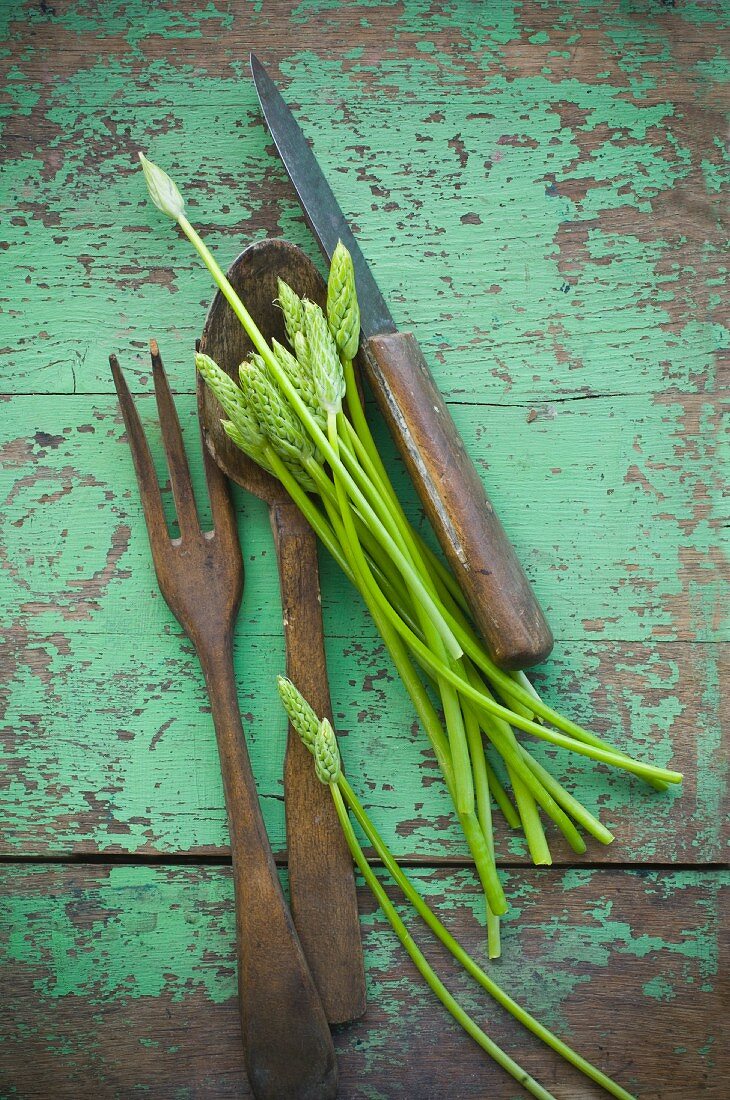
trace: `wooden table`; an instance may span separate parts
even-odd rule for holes
[[[414,329],[555,628],[556,650],[535,678],[549,701],[647,759],[685,772],[684,790],[660,794],[584,760],[546,751],[551,766],[618,835],[578,860],[551,835],[553,868],[531,869],[523,846],[500,827],[499,852],[512,905],[495,974],[544,1021],[642,1097],[726,1097],[718,943],[721,920],[723,776],[718,677],[722,652],[718,358],[726,288],[721,218],[727,29],[719,2],[501,3],[370,3],[94,0],[7,1],[1,6],[4,131],[0,235],[5,261],[2,295],[2,563],[3,651],[0,1096],[25,1098],[222,1097],[246,1095],[236,1011],[230,870],[216,749],[197,663],[156,589],[131,463],[106,362],[117,351],[152,423],[147,337],[157,335],[179,399],[191,448],[196,447],[191,353],[212,289],[190,249],[147,201],[135,154],[142,148],[174,174],[209,245],[225,265],[252,239],[279,233],[317,253],[260,116],[246,64],[252,47],[270,65],[312,142],[401,326]],[[380,828],[465,945],[484,958],[481,900],[433,760],[371,625],[330,562],[321,562],[332,694],[349,773]],[[516,1097],[520,1090],[470,1042],[426,991],[364,889],[360,901],[370,986],[367,1018],[337,1034],[343,1099]],[[273,546],[263,505],[237,495],[248,582],[236,640],[241,702],[270,835],[285,869],[281,768],[285,729],[272,678],[284,663]],[[489,1030],[561,1099],[595,1095],[444,963],[445,975]]]

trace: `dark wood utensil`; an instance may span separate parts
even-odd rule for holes
[[[141,423],[115,355],[110,360],[137,475],[157,578],[164,598],[196,648],[206,682],[218,743],[230,834],[235,898],[239,993],[244,1050],[250,1083],[257,1100],[328,1100],[337,1093],[337,1072],[333,1044],[324,1012],[281,889],[259,805],[238,708],[232,657],[232,636],[243,590],[243,568],[235,520],[225,477],[204,446],[203,451],[214,530],[205,533],[200,528],[180,426],[156,343],[150,342],[156,398],[180,532],[178,539],[169,537],[152,459]],[[322,935],[328,916],[323,914],[318,926]]]
[[[290,727],[284,766],[284,778],[290,895],[293,916],[329,1022],[341,1023],[361,1017],[366,1007],[364,968],[352,860],[327,789],[317,780],[310,755]],[[333,718],[327,680],[320,598],[316,536],[281,485],[233,445],[220,426],[221,408],[206,387],[199,391],[199,410],[206,446],[229,478],[268,503],[278,561],[287,657],[287,673],[319,715]],[[229,280],[267,339],[285,340],[282,312],[273,304],[277,296],[277,275],[285,279],[299,295],[325,304],[326,287],[315,267],[301,250],[282,240],[265,240],[248,247],[227,272]],[[235,378],[238,366],[253,350],[251,342],[220,291],[211,304],[199,347]]]
[[[331,258],[339,238],[352,255],[361,310],[363,367],[395,441],[405,461],[428,516],[494,661],[505,668],[526,668],[546,658],[553,646],[552,634],[526,576],[486,493],[482,481],[464,448],[451,414],[431,375],[425,359],[413,334],[399,332],[362,252],[310,146],[280,92],[255,54],[250,55],[250,65],[261,107],[278,152],[294,186],[308,222],[326,257]]]

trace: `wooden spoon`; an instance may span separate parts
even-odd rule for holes
[[[290,726],[284,765],[284,784],[291,907],[294,921],[329,1022],[334,1025],[361,1017],[366,1005],[364,970],[352,861],[328,791],[317,779],[310,755]],[[268,503],[278,561],[287,657],[287,674],[320,716],[332,717],[326,669],[315,534],[279,482],[236,448],[220,426],[221,408],[206,386],[199,387],[199,411],[204,439],[215,460],[230,479]],[[304,252],[285,241],[270,239],[252,244],[237,258],[226,275],[266,339],[286,340],[282,315],[275,303],[279,275],[300,295],[325,305],[325,283]],[[235,379],[238,367],[254,348],[221,292],[217,292],[207,316],[200,347]],[[276,690],[272,668],[270,691]]]

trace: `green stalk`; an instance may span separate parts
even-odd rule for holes
[[[437,677],[437,686],[442,699],[446,728],[449,736],[457,797],[456,809],[469,848],[473,856],[491,909],[495,915],[505,912],[507,907],[494,862],[492,847],[484,836],[478,819],[474,812],[474,788],[469,756],[469,747],[462,713],[457,694],[452,687],[441,678]],[[349,469],[354,477],[370,477],[384,522],[393,521],[396,529],[391,531],[392,537],[402,536],[402,546],[405,552],[413,551],[409,528],[388,478],[378,457],[376,463],[371,462],[366,448],[358,439],[349,422],[340,414],[336,426],[346,433],[359,453],[349,452]],[[423,628],[431,648],[438,650],[443,642],[431,632],[429,622],[423,621]],[[376,451],[363,417],[360,418],[374,453]],[[361,471],[357,457],[364,460],[368,469]],[[395,628],[400,631],[404,623],[392,619]],[[415,565],[424,569],[416,550]],[[357,396],[353,401],[353,408],[360,408]],[[335,434],[330,426],[330,444]],[[387,507],[390,500],[393,507]]]
[[[621,767],[641,777],[670,783],[682,781],[679,773],[642,764],[629,757],[596,746],[593,742],[598,739],[533,697],[489,660],[477,646],[471,656],[506,693],[514,695],[527,706],[571,735],[580,745],[571,744],[569,738],[545,731],[537,724],[493,702],[493,707],[472,695],[472,700],[494,713],[512,720],[519,728],[594,759]],[[197,251],[249,336],[312,437],[326,456],[332,468],[339,467],[348,490],[369,519],[375,517],[368,503],[343,466],[327,438],[316,423],[309,410],[279,364],[252,318],[197,232],[184,215],[180,214],[177,219],[182,229]],[[463,649],[444,615],[437,607],[423,582],[393,543],[389,548],[398,564],[418,592],[449,653],[457,658]],[[469,687],[448,669],[444,678],[458,688],[463,695],[470,697]]]
[[[533,715],[549,722],[560,730],[585,744],[608,751],[627,760],[632,759],[629,755],[598,736],[557,712],[542,700],[533,685],[528,689],[523,686],[521,679],[495,665],[485,652],[476,634],[458,610],[444,606],[443,610],[447,622],[454,633],[465,654],[474,662],[507,700],[515,713],[519,713],[514,704],[520,705],[524,712],[521,716]],[[660,791],[666,789],[668,783],[681,781],[680,773],[672,773],[679,779],[663,780],[650,776],[640,777]]]
[[[399,637],[391,628],[358,582],[341,548],[346,538],[340,517],[333,512],[330,494],[322,498],[330,519],[329,525],[276,453],[269,447],[266,457],[276,475],[324,544],[362,596],[387,648],[431,745],[443,776],[452,801],[456,802],[453,771],[449,744],[438,717]]]
[[[590,834],[602,844],[607,845],[613,841],[613,834],[551,775],[525,748],[521,745],[522,754],[526,764],[552,797],[568,813]]]
[[[470,742],[470,753],[475,780],[475,790],[479,806],[479,789],[476,773],[479,765],[474,763],[476,758],[483,761],[484,772],[488,790],[510,826],[516,829],[523,828],[523,822],[513,806],[505,790],[483,751],[475,758],[467,727],[467,738]],[[547,863],[551,862],[542,826],[532,798],[524,783],[512,773],[511,780],[520,786],[521,802],[526,824],[528,846],[536,863]],[[397,607],[401,617],[413,630],[416,626],[406,615],[399,601],[399,593],[393,593],[393,602]],[[464,713],[465,723],[475,720],[473,713],[468,707]],[[491,934],[492,941],[496,943],[497,930],[493,924]],[[527,751],[523,749],[526,764],[533,759]],[[482,815],[478,810],[478,817],[483,830]],[[490,931],[489,912],[488,912],[488,935]],[[383,578],[387,586],[387,578]]]
[[[405,896],[431,930],[452,955],[481,986],[520,1023],[579,1070],[619,1100],[634,1100],[633,1096],[562,1041],[506,993],[468,954],[446,928],[415,888],[402,870],[373,824],[344,775],[339,775],[338,786],[343,796],[379,858]]]
[[[472,812],[468,814],[458,814],[460,824],[470,852],[474,860],[477,871],[488,906],[497,917],[506,913],[509,907],[497,872],[492,849],[485,838],[476,814]]]
[[[336,539],[332,527],[328,525],[317,509],[312,503],[310,498],[301,488],[273,449],[269,447],[266,457],[284,487],[306,517],[317,534],[338,563],[345,574],[352,582],[356,583],[350,564],[340,550],[340,543]],[[553,784],[553,793],[560,791],[562,796],[555,801],[562,803],[565,807],[572,806],[572,811],[577,820],[582,822],[588,831],[604,843],[608,843],[606,837],[610,837],[608,831],[578,802],[562,788],[560,784],[533,759],[526,750],[522,749],[524,758],[533,771],[545,782]],[[526,813],[530,835],[527,840],[532,852],[535,847],[535,853],[540,858],[539,838],[535,844],[535,813],[529,813],[529,804],[527,800],[530,796],[518,778],[518,784],[521,789],[521,798],[522,808]],[[433,734],[434,724],[440,726],[438,719],[434,712],[427,717],[423,715],[423,703],[421,699],[417,708],[422,722],[430,727]],[[325,481],[333,488],[327,477],[326,478],[320,468],[320,472]],[[499,782],[493,772],[493,789],[495,789],[495,781]],[[442,744],[441,751],[435,754],[439,757],[444,755]],[[511,774],[512,783],[515,783],[515,774]],[[399,670],[402,676],[402,656]],[[506,809],[502,800],[502,812]],[[413,701],[412,684],[410,694]],[[445,768],[441,760],[442,772]],[[510,811],[512,806],[507,801]],[[423,697],[428,698],[423,691]],[[534,843],[530,844],[531,837]],[[374,609],[370,607],[370,613]]]
[[[385,644],[422,725],[427,735],[446,783],[452,802],[456,801],[453,769],[449,744],[438,715],[430,700],[422,682],[416,673],[408,653],[399,636],[392,628],[367,593],[353,577],[353,582],[362,597]],[[345,537],[340,516],[336,514],[332,504],[325,498],[324,503],[333,529],[341,545]]]
[[[509,725],[497,719],[484,718],[498,750],[509,756],[510,778],[514,786],[523,826],[532,858],[536,864],[550,864],[552,860],[535,802],[535,797],[564,835],[574,850],[581,853],[585,850],[585,843],[565,813],[564,808],[574,811],[573,816],[584,824],[588,831],[605,843],[609,832],[575,799],[543,769],[538,773],[536,764],[531,775],[526,769],[526,764],[534,761],[530,754],[516,740]],[[472,685],[491,697],[486,685],[482,684],[469,660],[465,660],[464,667]],[[518,828],[521,821],[512,810],[511,821]],[[543,774],[549,778],[547,782],[539,782]],[[561,798],[551,797],[556,792],[561,794]],[[511,749],[511,754],[505,747],[505,740]]]
[[[416,531],[410,528],[436,581],[437,593],[442,602],[446,618],[465,654],[472,659],[487,677],[491,679],[514,712],[524,717],[549,721],[559,729],[588,744],[605,749],[627,759],[632,759],[629,755],[598,736],[566,718],[545,703],[523,671],[505,671],[498,668],[485,653],[481,642],[466,617],[468,606],[454,578]],[[668,782],[646,776],[640,777],[656,790],[666,790]]]
[[[416,529],[411,528],[415,540],[441,595],[447,594],[463,615],[470,615],[471,611],[465,596],[456,579]]]
[[[272,447],[267,447],[265,455],[266,459],[275,474],[327,549],[351,583],[355,584],[355,578],[334,534],[332,528],[321,514],[308,495],[302,488]]]
[[[362,448],[352,426],[341,411],[338,417],[338,430],[340,442],[340,456],[352,477],[369,500],[373,510],[401,552],[409,556],[409,560],[420,576],[425,576],[425,571],[421,569],[419,559],[410,554],[408,540],[403,537],[399,520],[397,516],[400,506],[393,503],[394,494],[390,483],[384,484],[370,462],[366,453]],[[365,462],[361,462],[361,455]]]
[[[541,841],[542,827],[538,816],[531,806],[531,799],[535,801],[555,823],[575,852],[582,854],[587,847],[571,820],[536,777],[531,773],[524,760],[521,749],[510,727],[493,719],[484,719],[484,731],[504,759],[513,787],[518,808],[527,834],[528,826],[524,816],[527,812],[538,850],[542,849],[540,862],[552,862]],[[526,797],[525,790],[530,797]]]
[[[469,607],[456,581],[410,524],[399,501],[381,458],[368,424],[361,401],[355,378],[352,361],[342,358],[345,373],[348,408],[351,422],[343,417],[345,430],[367,472],[382,494],[390,500],[393,512],[403,535],[423,573],[430,578],[434,595],[438,593],[438,581],[442,584],[456,602],[466,611]]]
[[[533,710],[527,707],[521,702],[514,698],[510,698],[498,692],[501,696],[502,700],[514,713],[533,721],[543,720],[538,718]]]
[[[388,475],[370,429],[361,400],[357,384],[352,360],[341,355],[346,385],[346,398],[348,411],[353,430],[369,460],[371,467],[378,475],[383,484],[387,487],[392,504],[400,510],[401,506],[393,489]]]
[[[532,1095],[541,1100],[557,1100],[554,1096],[536,1081],[494,1042],[474,1021],[449,992],[434,971],[416,944],[369,864],[353,830],[342,794],[336,782],[329,785],[339,820],[352,855],[360,871],[402,944],[429,987],[460,1025],[500,1066]]]
[[[578,753],[629,771],[650,781],[658,779],[664,783],[681,781],[681,774],[644,764],[617,750],[601,748],[602,740],[566,720],[561,721],[582,733],[584,739],[577,744],[575,740],[551,730],[497,703],[485,688],[475,689],[436,656],[408,625],[401,620],[393,624],[405,639],[424,665],[434,673],[438,681],[445,680],[457,687],[463,697],[474,702],[489,713],[538,737]],[[494,679],[501,683],[515,683],[498,669],[499,676]],[[529,702],[534,697],[515,684]],[[464,652],[471,657],[471,649],[480,647],[467,644]],[[537,700],[533,710],[537,711],[541,703]],[[491,663],[482,653],[483,663]],[[544,711],[550,712],[551,708],[543,706]],[[460,641],[470,641],[461,636]]]
[[[334,468],[334,483],[336,503],[344,530],[344,540],[342,545],[351,568],[358,578],[358,586],[361,590],[368,589],[372,602],[379,606],[382,614],[398,632],[411,629],[410,625],[405,623],[375,581],[360,542],[353,512],[338,468]],[[336,453],[339,453],[339,441],[335,417],[331,414],[328,419],[328,433],[331,444]],[[326,475],[321,471],[321,477],[326,481]]]
[[[267,460],[295,502],[306,516],[311,525],[351,581],[356,583],[350,564],[343,555],[334,534],[308,496],[301,488],[273,449],[269,448],[267,452]],[[527,823],[528,841],[533,858],[542,859],[540,836],[542,832],[537,811],[531,812],[529,801],[531,797],[518,778],[517,783],[520,793],[518,804]],[[574,806],[574,816],[580,821],[579,814],[584,816],[585,827],[603,843],[607,843],[605,837],[610,835],[607,830],[575,800],[545,770],[541,769],[548,781],[553,784],[553,789],[562,792],[562,798],[556,800],[566,806],[566,802]],[[532,771],[536,774],[539,767],[526,750],[521,749],[528,764],[533,763]],[[334,493],[334,487],[318,466],[322,478]],[[515,784],[515,773],[511,773],[511,779]],[[433,727],[433,718],[429,718],[429,724]]]
[[[679,783],[683,779],[681,774],[670,770],[646,764],[613,750],[602,749],[552,730],[513,712],[479,690],[472,687],[463,677],[456,673],[428,649],[412,631],[408,631],[407,640],[411,649],[432,671],[437,677],[442,677],[457,688],[462,698],[477,705],[486,714],[495,716],[537,737],[577,753],[631,772],[643,778],[648,777],[670,783]]]
[[[531,859],[536,866],[552,866],[552,857],[534,797],[519,775],[507,764],[507,769]]]
[[[455,607],[455,622],[450,624],[453,628],[460,627],[464,634],[456,633],[462,648],[467,652],[466,639],[472,641],[476,652],[483,656],[482,648],[461,611],[467,607],[460,589],[452,576],[408,522],[397,499],[369,429],[356,385],[351,361],[343,359],[347,388],[347,395],[352,424],[343,417],[351,441],[371,478],[376,481],[379,489],[391,499],[426,561],[436,575],[436,579],[461,608]],[[523,672],[506,672],[506,676],[519,690],[507,691],[506,683],[501,685],[514,713],[529,719],[535,719],[535,709],[526,703],[524,694],[541,704],[538,693]],[[598,738],[583,731],[597,747],[609,747]],[[527,793],[523,786],[523,804],[527,806]],[[492,662],[489,662],[488,671],[492,672]],[[530,813],[531,820],[535,822],[535,815]]]
[[[473,811],[474,795],[465,734],[457,693],[445,684],[442,696],[453,770],[457,813],[486,895],[493,910],[497,913],[506,912],[507,904],[488,845],[484,839]],[[334,482],[345,539],[343,549],[363,593],[367,592],[384,616],[397,628],[395,613],[375,584],[359,543],[349,502],[337,466],[334,471]],[[339,449],[336,414],[332,411],[328,415],[328,433],[330,444],[337,454]],[[441,642],[434,631],[434,643]]]
[[[679,783],[683,779],[680,773],[646,764],[617,751],[600,748],[553,730],[512,711],[498,702],[483,689],[474,688],[457,672],[425,644],[417,634],[398,617],[394,625],[421,663],[427,667],[437,680],[443,680],[456,687],[464,700],[475,704],[486,714],[497,717],[539,738],[595,760],[626,770],[642,778],[658,779],[668,783]]]
[[[530,695],[532,699],[541,699],[536,689],[523,670],[519,670],[508,670],[508,676],[516,683],[520,686]]]
[[[488,845],[493,862],[494,860],[494,845],[492,824],[491,803],[486,765],[486,761],[479,723],[473,712],[465,711],[464,722],[471,760],[477,806],[477,815],[481,830]],[[491,959],[497,958],[501,955],[499,915],[495,913],[487,899],[486,906],[486,914],[488,953]]]
[[[530,771],[522,757],[522,751],[507,723],[482,715],[481,721],[493,736],[495,746],[505,760],[518,804],[519,814],[513,808],[495,773],[485,760],[488,778],[496,799],[512,827],[524,829],[532,858],[536,864],[550,864],[552,861],[535,801],[537,799],[577,852],[586,850],[583,841],[564,812]],[[431,670],[421,661],[421,665],[431,679]],[[470,703],[464,710],[465,716],[472,708]],[[439,682],[433,677],[434,687],[439,688]]]
[[[539,816],[532,803],[533,799],[542,807],[567,839],[573,850],[580,854],[585,851],[585,843],[569,818],[543,785],[527,768],[523,755],[524,751],[517,740],[510,725],[496,718],[483,719],[485,731],[503,757],[512,781],[519,810],[524,821],[526,815],[541,862],[547,857],[547,863],[551,861]],[[474,687],[480,686],[486,695],[490,695],[488,688],[480,682],[478,674],[470,662],[465,661],[466,673]],[[527,835],[528,824],[524,824]],[[528,843],[533,850],[528,836]]]
[[[410,559],[424,581],[428,583],[430,593],[434,599],[438,599],[437,588],[423,558],[413,531],[381,462],[377,467],[373,464],[371,457],[349,421],[342,415],[342,428],[352,446],[347,456],[353,476],[367,479],[374,490],[374,498],[391,535],[408,555]],[[375,446],[371,436],[371,446]],[[365,468],[360,467],[361,460]]]
[[[519,817],[512,804],[504,788],[486,756],[486,751],[484,755],[485,766],[490,792],[495,802],[501,811],[507,822],[512,828],[519,829],[521,824]]]
[[[462,651],[422,579],[388,535],[361,491],[347,471],[326,435],[320,428],[304,401],[281,366],[246,308],[197,232],[181,213],[177,221],[207,267],[214,281],[224,295],[282,391],[287,398],[306,429],[333,469],[338,468],[348,492],[357,503],[368,522],[373,522],[375,536],[384,538],[394,561],[418,594],[451,656],[458,657]]]

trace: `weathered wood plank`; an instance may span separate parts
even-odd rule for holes
[[[605,82],[621,88],[627,97],[658,102],[674,70],[684,67],[682,87],[701,82],[706,93],[721,92],[721,44],[718,37],[728,17],[723,0],[703,0],[658,7],[650,0],[608,0],[599,11],[591,4],[567,5],[561,0],[543,0],[493,8],[463,0],[444,5],[436,20],[429,0],[413,0],[384,12],[378,0],[364,0],[346,7],[319,0],[303,4],[290,0],[278,0],[264,11],[253,4],[239,6],[220,0],[203,8],[194,0],[161,0],[152,12],[138,0],[126,0],[111,13],[100,0],[89,0],[81,13],[73,0],[59,0],[52,8],[38,9],[26,0],[12,0],[5,7],[3,29],[11,41],[32,41],[35,48],[21,55],[22,71],[40,82],[43,77],[61,82],[62,73],[44,71],[43,62],[52,52],[81,68],[94,66],[98,58],[122,60],[133,78],[122,92],[124,103],[146,95],[161,99],[149,62],[162,54],[181,69],[181,83],[200,102],[204,101],[200,79],[186,67],[192,59],[198,64],[198,75],[219,71],[235,73],[248,48],[256,50],[290,74],[290,54],[298,50],[341,56],[345,67],[366,88],[381,81],[390,95],[403,94],[392,80],[398,57],[422,61],[424,80],[450,87],[462,85],[492,65],[562,78],[568,73],[588,75],[590,52],[603,53],[608,71],[591,75],[599,86]],[[105,89],[94,87],[96,101],[104,101]]]
[[[0,122],[4,152],[0,208],[0,247],[11,262],[0,295],[1,393],[40,395],[3,405],[1,503],[2,851],[25,856],[105,851],[225,855],[225,824],[214,743],[195,661],[156,591],[128,457],[108,394],[107,351],[118,349],[143,393],[151,389],[144,339],[159,336],[177,389],[192,392],[188,358],[212,289],[187,248],[146,202],[135,164],[141,146],[173,171],[222,263],[255,237],[278,232],[315,251],[260,117],[244,61],[253,47],[287,90],[401,325],[413,327],[555,626],[559,648],[539,677],[549,700],[658,763],[673,763],[688,774],[683,794],[657,795],[584,762],[550,764],[619,835],[610,849],[589,848],[589,860],[701,863],[721,859],[725,753],[720,738],[721,607],[715,396],[726,342],[724,212],[727,11],[721,2],[473,3],[258,3],[11,1],[0,10]],[[1,923],[0,1078],[2,1096],[233,1096],[245,1093],[234,995],[232,907],[226,868],[5,868]],[[509,872],[503,981],[576,1044],[644,1097],[719,1097],[725,1093],[717,951],[718,873],[588,870]],[[432,860],[464,857],[440,782],[376,638],[331,565],[322,562],[333,698],[350,774],[397,852]],[[517,1096],[420,988],[368,898],[361,898],[372,991],[368,1018],[338,1037],[346,1098]],[[284,854],[280,776],[285,729],[268,681],[283,661],[274,560],[263,509],[238,497],[249,574],[235,659],[269,831]],[[470,946],[483,952],[480,899],[470,869],[417,874]],[[560,1098],[594,1095],[471,994],[468,1003]],[[501,832],[500,858],[521,862],[525,852]]]
[[[0,1003],[0,1091],[29,1100],[91,1096],[110,1098],[149,1093],[162,1098],[247,1096],[242,1070],[235,993],[232,891],[228,870],[207,868],[68,868],[4,867],[0,897],[3,997]],[[727,1063],[723,1045],[722,978],[717,951],[724,924],[723,888],[728,876],[722,873],[569,871],[513,875],[519,907],[505,924],[503,960],[490,968],[508,990],[574,1046],[646,1100],[725,1096]],[[460,1031],[417,978],[414,971],[369,895],[360,889],[361,915],[368,969],[369,1007],[364,1020],[336,1034],[343,1099],[415,1097],[431,1100],[493,1096],[513,1100],[524,1094]],[[562,1100],[602,1096],[519,1028],[448,963],[414,924],[415,937],[480,1023]],[[465,872],[422,870],[411,874],[457,936],[481,960],[484,954],[479,898]]]
[[[684,794],[650,795],[636,783],[583,762],[554,761],[559,773],[618,830],[619,842],[606,851],[592,847],[588,859],[709,861],[718,858],[718,817],[724,776],[718,765],[719,651],[705,645],[670,645],[665,638],[724,638],[716,594],[720,568],[712,509],[721,473],[710,428],[716,419],[703,398],[686,397],[675,404],[634,399],[581,402],[531,421],[515,410],[499,411],[500,435],[489,430],[494,411],[455,405],[455,414],[537,586],[560,641],[556,652],[539,676],[547,698],[566,712],[657,763],[678,767],[688,775]],[[13,398],[0,431],[8,486],[2,509],[5,703],[4,736],[9,804],[4,842],[14,851],[131,851],[218,850],[226,841],[219,774],[196,663],[157,590],[130,459],[112,399],[64,398],[50,414],[42,398]],[[462,853],[443,793],[424,763],[424,738],[411,730],[413,717],[371,625],[333,564],[323,560],[323,587],[333,693],[339,724],[348,734],[349,765],[399,851],[428,856]],[[242,700],[273,843],[282,849],[281,760],[283,725],[273,691],[273,673],[284,667],[276,567],[266,511],[257,501],[238,495],[247,577],[236,648]],[[181,398],[197,472],[200,468],[192,402]],[[394,752],[403,764],[396,785],[389,771]],[[512,840],[502,846],[503,857],[522,858]],[[140,401],[145,416],[154,417],[152,401]],[[592,455],[594,438],[603,438],[601,456]],[[574,503],[580,478],[583,503]],[[639,643],[614,643],[632,635]]]
[[[108,390],[105,340],[124,344],[167,314],[177,357],[193,342],[209,291],[207,279],[144,200],[134,155],[141,145],[174,169],[213,245],[227,260],[254,236],[279,231],[313,247],[280,166],[272,152],[242,60],[253,45],[275,62],[347,213],[351,215],[400,323],[414,326],[444,391],[455,399],[518,403],[613,392],[712,388],[717,350],[727,343],[721,289],[725,266],[720,207],[724,124],[716,25],[720,10],[687,4],[671,14],[620,9],[597,20],[593,9],[532,6],[498,16],[455,3],[434,26],[429,4],[413,4],[389,17],[384,49],[382,16],[366,4],[360,21],[320,3],[309,11],[276,4],[272,16],[226,7],[160,9],[141,35],[138,5],[129,2],[114,13],[92,3],[82,19],[73,5],[57,4],[52,15],[11,22],[7,74],[7,194],[16,196],[3,226],[4,247],[21,257],[6,295],[14,331],[5,342],[15,361],[2,388],[9,392]]]

